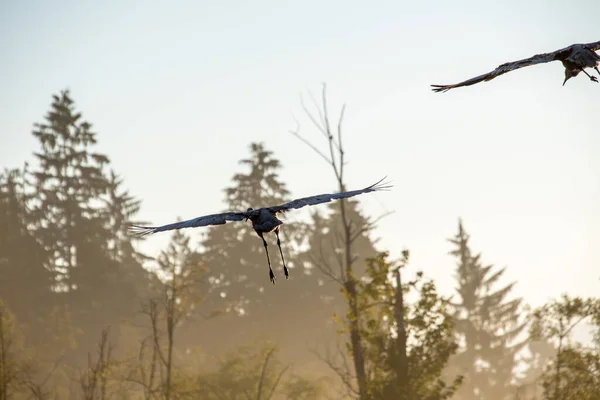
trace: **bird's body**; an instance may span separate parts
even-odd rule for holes
[[[148,227],[132,225],[131,228],[135,233],[141,236],[170,230],[204,226],[213,225],[220,225],[224,224],[228,221],[237,221],[250,220],[253,228],[257,235],[262,239],[267,257],[269,268],[269,274],[271,282],[275,283],[275,277],[272,270],[267,245],[263,235],[270,232],[274,232],[277,237],[277,244],[279,248],[282,259],[286,279],[290,276],[284,258],[280,243],[279,232],[280,228],[283,223],[278,217],[279,213],[284,213],[291,210],[328,202],[334,200],[355,196],[361,194],[389,188],[391,186],[381,185],[382,180],[370,186],[362,189],[331,194],[323,194],[297,199],[281,205],[261,208],[257,209],[248,208],[245,212],[228,212],[203,216],[188,220],[156,227]]]
[[[259,232],[266,233],[272,232],[284,223],[277,218],[277,213],[269,211],[269,209],[264,208],[259,210],[259,215],[255,216],[249,218],[252,223],[253,228],[258,235]],[[249,211],[253,211],[250,208]]]
[[[472,85],[481,82],[491,80],[505,73],[521,68],[533,65],[555,61],[561,61],[565,69],[565,77],[563,85],[571,78],[577,76],[580,72],[584,72],[593,82],[599,82],[595,76],[591,76],[583,69],[588,68],[593,68],[600,76],[600,70],[597,69],[600,62],[600,57],[596,52],[600,47],[600,41],[596,42],[583,44],[575,44],[550,53],[537,54],[529,58],[502,64],[492,71],[453,85],[431,85],[434,92],[445,92],[453,88]]]

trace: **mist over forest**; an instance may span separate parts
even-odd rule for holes
[[[145,200],[128,190],[128,184],[111,163],[111,156],[96,149],[103,136],[77,107],[76,94],[63,90],[51,95],[48,112],[32,123],[31,133],[38,143],[21,165],[5,165],[0,178],[0,399],[200,399],[215,400],[402,399],[506,400],[511,399],[600,399],[600,299],[557,293],[554,300],[534,309],[512,292],[518,284],[503,275],[512,266],[499,267],[470,245],[469,221],[456,216],[455,234],[447,239],[448,255],[456,265],[447,275],[454,280],[455,294],[449,298],[441,295],[426,271],[406,272],[411,262],[410,248],[377,249],[377,223],[387,215],[366,215],[360,208],[363,195],[310,208],[309,219],[286,223],[282,230],[282,248],[291,276],[285,281],[274,235],[266,235],[277,283],[270,285],[264,247],[248,222],[230,222],[225,225],[168,232],[169,242],[155,258],[140,251],[141,237],[130,234],[129,225],[159,222],[138,220]],[[222,191],[223,211],[271,206],[292,200],[288,184],[280,179],[282,164],[268,143],[248,141],[246,154]],[[331,192],[356,189],[347,187],[343,167],[354,156],[343,152],[343,123],[328,117],[324,102],[314,120],[321,138],[303,143],[290,135],[291,144],[321,153],[323,178],[331,182]],[[573,339],[574,326],[592,329],[594,340],[586,344]]]

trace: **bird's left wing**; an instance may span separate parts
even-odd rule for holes
[[[148,227],[144,226],[130,225],[130,231],[137,235],[142,236],[164,231],[213,225],[220,225],[224,224],[228,221],[241,221],[248,217],[251,214],[248,212],[228,212],[224,213],[203,216],[183,221],[156,227]]]
[[[286,203],[281,205],[269,207],[265,208],[272,212],[285,212],[294,209],[298,209],[306,206],[310,206],[329,202],[332,200],[337,200],[375,191],[388,189],[392,185],[382,184],[383,179],[370,186],[363,189],[330,194],[321,194],[298,199]]]
[[[472,85],[481,82],[491,80],[501,75],[514,70],[525,67],[542,63],[546,63],[555,60],[556,51],[551,53],[538,54],[529,58],[502,64],[492,71],[475,77],[456,84],[448,85],[430,85],[434,88],[432,90],[436,92],[445,92],[453,88]]]

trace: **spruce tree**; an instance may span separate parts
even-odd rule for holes
[[[33,170],[33,198],[28,205],[31,212],[31,230],[47,256],[43,267],[54,274],[52,289],[55,293],[55,304],[69,307],[72,312],[73,323],[90,331],[100,332],[105,326],[114,324],[122,318],[132,315],[137,306],[136,293],[140,287],[146,286],[142,267],[135,257],[129,238],[125,233],[126,223],[137,211],[139,204],[121,186],[120,180],[115,173],[109,172],[110,160],[106,155],[95,150],[97,139],[91,123],[87,122],[77,110],[68,89],[53,97],[50,109],[43,122],[34,124],[33,135],[40,143],[40,150],[34,153],[39,163]],[[89,343],[80,343],[82,350],[94,345],[94,336],[85,336]]]
[[[260,303],[264,288],[269,282],[266,254],[261,240],[255,234],[250,223],[237,223],[209,228],[201,242],[203,263],[208,267],[216,297],[212,299],[222,305],[224,300],[239,313],[250,313],[250,303]],[[249,171],[245,173],[238,173],[233,176],[233,185],[225,189],[227,210],[242,210],[280,204],[289,200],[289,192],[278,176],[281,167],[280,163],[262,143],[250,143],[250,158],[241,160],[240,164],[248,166]],[[272,265],[277,277],[283,276],[279,252],[273,249],[275,244],[268,234],[265,238],[269,245]],[[293,231],[293,226],[286,226],[285,232],[280,232],[284,254],[288,256],[286,260],[293,266],[293,258],[289,256],[292,249],[290,241],[285,240]]]
[[[200,245],[200,261],[208,268],[209,284],[205,291],[208,295],[201,308],[202,315],[209,315],[217,311],[225,311],[228,317],[215,320],[206,328],[214,332],[220,343],[243,343],[250,337],[272,337],[280,340],[309,340],[302,336],[307,329],[314,335],[315,330],[306,319],[315,312],[311,302],[311,288],[317,285],[315,276],[306,274],[302,258],[297,257],[298,240],[304,228],[302,223],[292,221],[287,215],[283,215],[284,227],[279,233],[286,264],[290,269],[290,281],[284,279],[281,258],[277,248],[275,235],[264,235],[269,247],[270,259],[277,279],[276,286],[270,284],[265,250],[262,242],[253,230],[249,222],[230,223],[206,229]],[[224,190],[226,197],[226,210],[245,210],[250,207],[255,208],[281,204],[291,200],[289,191],[280,177],[281,163],[263,143],[250,143],[250,155],[239,162],[246,170],[233,175],[232,185]],[[281,322],[275,330],[269,322],[275,319]],[[208,332],[205,337],[212,336]]]
[[[51,272],[44,268],[45,253],[30,230],[30,213],[28,208],[31,198],[27,176],[27,168],[23,170],[15,169],[6,171],[0,175],[0,299],[13,310],[22,323],[29,325],[35,325],[38,314],[47,311],[51,294],[52,276]]]
[[[465,399],[505,399],[514,394],[513,379],[513,371],[517,362],[517,353],[526,345],[526,341],[516,342],[516,338],[523,330],[526,324],[520,320],[519,316],[522,299],[518,298],[511,300],[506,299],[516,283],[512,283],[500,288],[496,288],[506,268],[495,269],[493,265],[484,265],[481,260],[481,254],[473,254],[469,245],[469,236],[465,231],[461,220],[459,220],[458,232],[455,237],[449,240],[456,248],[449,253],[457,258],[456,276],[458,283],[458,302],[454,303],[455,311],[455,330],[460,342],[464,344],[453,362],[453,366],[465,375],[465,380],[459,392],[459,397]]]
[[[39,161],[39,170],[35,172],[37,195],[35,207],[38,225],[36,233],[50,255],[48,268],[55,272],[57,280],[55,290],[66,291],[76,290],[80,279],[75,278],[75,269],[81,265],[86,252],[90,258],[101,256],[102,249],[97,246],[105,243],[109,238],[109,233],[103,226],[99,207],[95,201],[108,190],[108,182],[104,174],[104,167],[109,161],[108,157],[92,151],[92,145],[96,144],[96,135],[92,130],[91,124],[83,120],[81,114],[76,111],[67,89],[58,95],[54,95],[50,110],[42,123],[36,123],[33,134],[41,143],[41,151],[34,154]],[[92,273],[89,266],[84,274]]]

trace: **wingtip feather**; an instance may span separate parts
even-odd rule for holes
[[[156,227],[149,227],[130,224],[128,228],[129,232],[135,236],[143,237],[154,233],[156,232]]]
[[[392,183],[390,182],[383,182],[387,179],[387,175],[381,179],[377,182],[368,187],[368,189],[377,190],[375,191],[384,190],[388,190],[394,186],[390,184]]]
[[[429,85],[432,86],[432,90],[435,92],[447,92],[447,91],[452,88],[448,85]]]

